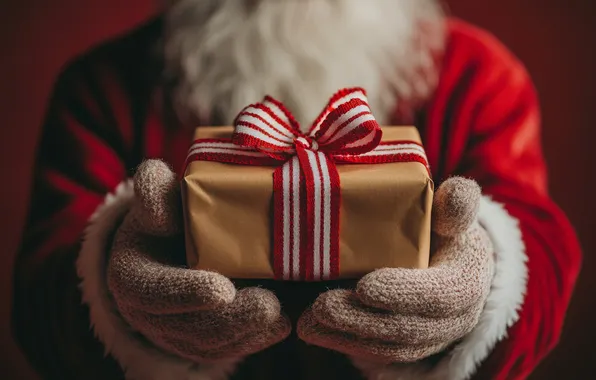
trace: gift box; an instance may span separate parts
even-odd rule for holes
[[[433,195],[433,184],[417,129],[409,126],[379,127],[370,115],[363,90],[344,103],[338,102],[346,91],[333,97],[309,133],[302,134],[292,116],[280,103],[268,97],[263,103],[247,107],[235,122],[235,127],[201,127],[196,129],[195,140],[190,149],[181,183],[185,228],[187,261],[190,268],[216,271],[233,279],[268,279],[310,281],[359,278],[375,269],[386,267],[427,268],[429,261],[431,208]]]

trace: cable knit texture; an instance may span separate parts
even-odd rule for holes
[[[136,199],[134,204],[116,233],[107,269],[108,287],[124,320],[135,330],[156,346],[167,352],[199,363],[212,362],[232,358],[239,358],[261,350],[284,339],[290,333],[290,324],[286,317],[281,314],[279,300],[269,291],[258,288],[248,288],[237,291],[231,281],[224,276],[211,272],[186,269],[184,265],[184,239],[182,234],[180,200],[175,175],[164,162],[156,160],[148,160],[139,167],[134,179]]]
[[[298,335],[307,342],[325,347],[356,357],[381,363],[405,363],[417,361],[447,349],[471,331],[477,324],[489,293],[494,270],[493,248],[486,232],[478,225],[477,218],[481,193],[479,186],[474,181],[462,178],[450,178],[438,189],[433,206],[433,247],[429,269],[385,268],[372,272],[360,280],[355,291],[343,290],[331,290],[319,296],[311,308],[304,313],[299,322]]]

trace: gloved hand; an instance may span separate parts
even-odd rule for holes
[[[216,273],[185,268],[184,242],[180,201],[178,184],[174,174],[164,162],[149,159],[140,166],[134,178],[135,202],[116,233],[107,269],[108,287],[123,318],[131,327],[156,346],[169,353],[197,362],[206,362],[238,358],[257,352],[282,340],[289,335],[291,327],[286,317],[281,314],[279,300],[269,291],[257,288],[248,288],[237,291],[230,279]]]
[[[302,315],[297,330],[299,337],[308,343],[328,348],[360,359],[383,363],[414,362],[443,351],[470,332],[478,322],[490,289],[494,269],[493,248],[488,236],[478,223],[477,218],[481,193],[479,187],[474,181],[455,177],[445,181],[436,193],[433,208],[433,232],[430,268],[424,269],[387,268],[377,270],[363,277],[358,283],[355,291],[343,290],[331,290],[319,296],[311,308]]]

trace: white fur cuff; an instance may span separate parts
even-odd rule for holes
[[[508,328],[519,319],[518,311],[523,304],[527,281],[527,258],[521,232],[518,225],[518,221],[507,212],[504,207],[487,197],[482,197],[480,205],[479,222],[488,233],[495,247],[495,272],[490,293],[478,324],[450,354],[430,370],[418,364],[379,367],[373,364],[353,359],[354,363],[369,380],[411,380],[415,379],[432,380],[465,380],[471,377],[481,363],[489,354],[496,344],[506,336]]]
[[[108,290],[105,277],[107,244],[111,234],[130,207],[134,198],[134,191],[131,181],[126,181],[118,186],[113,194],[109,194],[90,219],[90,224],[86,230],[81,250],[76,264],[78,275],[82,280],[80,285],[84,303],[88,305],[90,310],[90,321],[96,336],[105,346],[106,354],[111,354],[123,368],[127,379],[140,380],[223,380],[228,378],[236,364],[232,362],[227,362],[216,365],[199,367],[194,363],[160,352],[137,339],[115,309]]]

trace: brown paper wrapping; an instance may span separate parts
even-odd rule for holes
[[[185,222],[187,261],[191,268],[216,271],[230,278],[245,279],[274,279],[272,233],[273,167],[237,165],[195,160],[188,165],[181,183]],[[340,279],[356,279],[373,270],[384,267],[427,268],[429,262],[431,209],[433,193],[433,183],[424,166],[417,162],[401,163],[348,165],[337,165],[341,184],[340,229]],[[400,140],[421,141],[417,129],[413,127],[384,127],[383,141]],[[202,127],[196,129],[195,138],[229,138],[234,130],[230,127]]]

